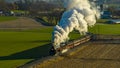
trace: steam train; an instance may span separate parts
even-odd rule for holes
[[[58,54],[62,54],[68,51],[68,50],[80,45],[81,44],[82,44],[90,40],[92,36],[91,34],[88,34],[78,39],[72,41],[64,44],[65,45],[61,44],[60,46],[62,47],[56,49],[56,51],[52,45],[52,47],[50,51],[50,54],[54,55],[55,54],[60,55]]]

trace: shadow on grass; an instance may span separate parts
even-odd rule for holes
[[[36,21],[41,23],[42,25],[47,26],[53,26],[56,25],[48,22],[47,22],[41,18],[37,17],[35,19]]]
[[[45,45],[44,45],[34,48],[27,50],[17,53],[7,56],[0,56],[0,60],[13,60],[26,59],[31,59],[36,60],[49,55],[50,47],[51,49],[51,44],[50,43]]]
[[[38,40],[36,41],[31,41],[29,42],[34,43],[45,42],[50,42],[50,40]]]

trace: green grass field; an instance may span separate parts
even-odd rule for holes
[[[42,29],[42,27],[39,29],[27,30],[23,30],[19,32],[19,31],[10,30],[4,31],[1,30],[0,33],[0,68],[14,68],[18,66],[22,65],[29,62],[33,60],[36,60],[44,56],[48,55],[49,50],[51,45],[50,44],[52,30],[54,28],[50,27],[43,27]],[[90,31],[90,32],[98,34],[109,34],[120,35],[120,24],[95,24],[97,25],[89,29]],[[77,38],[81,35],[78,34],[80,33],[74,32],[70,34],[70,38],[73,39]]]
[[[17,19],[17,17],[9,16],[0,16],[0,22],[9,21]]]
[[[52,28],[40,28],[42,29],[35,30],[31,30],[18,32],[14,31],[1,31],[0,34],[0,51],[1,49],[0,54],[0,68],[14,68],[25,63],[35,59],[41,58],[44,55],[48,55],[48,52],[50,45],[48,45],[50,42],[51,38],[51,34]]]
[[[97,34],[103,34],[110,35],[108,34],[113,35],[120,35],[120,24],[99,24],[99,23],[94,26],[95,27],[89,28],[90,33],[91,32]]]

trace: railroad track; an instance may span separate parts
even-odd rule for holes
[[[68,50],[80,45],[89,41],[93,41],[94,44],[97,40],[97,44],[99,41],[99,45],[101,43],[107,43],[116,44],[120,43],[120,35],[115,35],[117,36],[113,35],[98,35],[88,34],[80,38],[67,43],[63,46],[62,46],[59,48],[55,50],[57,54],[58,51],[58,55],[60,53],[61,54],[67,52]],[[95,41],[95,42],[94,43],[94,41]],[[54,49],[53,48],[53,50],[54,50]]]
[[[64,54],[60,56],[59,55],[57,56],[49,56],[46,58],[41,59],[35,62],[33,62],[30,64],[24,65],[18,68],[57,68],[55,67],[60,68],[73,68],[71,67],[78,68],[76,67],[85,68],[119,68],[120,66],[120,45],[119,47],[120,43],[119,44],[120,40],[120,36],[115,37],[113,36],[105,36],[105,35],[101,37],[98,35],[87,35],[81,38],[70,42],[58,49],[58,51],[62,51],[66,49],[72,49],[68,52],[70,53],[65,52],[70,55],[68,55]],[[117,41],[117,42],[114,41],[118,40]],[[72,54],[72,55],[69,54],[73,53]],[[96,37],[96,41],[95,39]],[[84,43],[86,44],[83,44]]]

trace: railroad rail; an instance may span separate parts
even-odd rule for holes
[[[91,34],[90,33],[80,38],[69,42],[64,45],[60,45],[62,46],[54,51],[56,53],[61,53],[59,54],[67,52],[68,50],[80,45],[81,44],[85,43],[89,41],[100,40],[107,41],[105,42],[110,41],[114,41],[112,40],[117,41],[119,42],[120,40],[120,35],[105,35]],[[53,50],[54,50],[54,49],[53,48]]]

